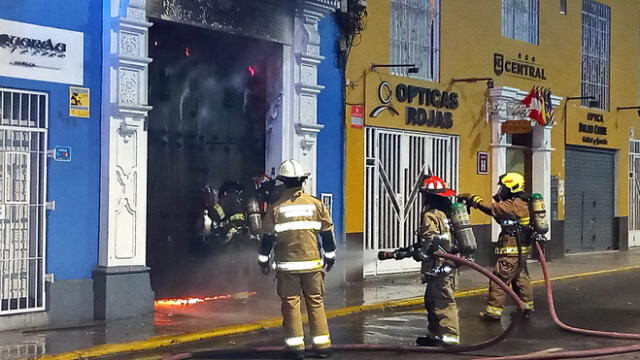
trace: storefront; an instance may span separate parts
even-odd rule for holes
[[[317,187],[317,142],[323,126],[317,115],[318,95],[324,88],[319,83],[318,66],[324,58],[320,53],[319,20],[336,10],[336,1],[314,0],[296,2],[262,1],[225,2],[133,0],[110,9],[110,16],[118,21],[105,22],[104,34],[118,33],[119,44],[113,44],[105,36],[104,43],[110,58],[105,61],[104,73],[118,73],[102,86],[113,91],[112,96],[104,99],[108,110],[104,117],[103,154],[113,154],[104,160],[102,190],[104,194],[100,261],[95,273],[106,300],[98,304],[99,318],[114,318],[151,311],[154,297],[181,297],[226,294],[251,290],[251,279],[257,274],[247,258],[255,256],[255,248],[241,249],[247,256],[222,266],[220,258],[227,259],[232,257],[194,252],[191,241],[197,232],[196,223],[203,218],[201,190],[205,185],[216,190],[224,181],[237,181],[252,187],[252,177],[276,171],[283,159],[296,158],[312,174],[306,184],[310,193],[331,192]],[[135,290],[142,296],[123,310],[123,293]],[[106,291],[115,286],[123,291]],[[215,280],[211,273],[220,274]]]
[[[80,4],[54,3],[34,0],[0,6],[0,174],[0,290],[0,330],[39,326],[55,323],[86,321],[93,319],[92,271],[96,264],[98,248],[99,188],[101,67],[101,8],[99,2],[88,2]],[[24,356],[36,355],[25,351]]]
[[[627,15],[638,10],[638,5],[588,0],[572,3],[565,8],[546,2],[499,1],[461,6],[449,2],[389,0],[369,3],[366,20],[369,24],[351,48],[346,77],[347,91],[345,117],[347,146],[346,167],[346,236],[348,249],[362,252],[361,274],[354,270],[353,278],[391,272],[413,271],[418,265],[411,262],[378,262],[373,255],[377,249],[391,249],[410,244],[418,221],[416,195],[412,193],[417,175],[428,173],[423,166],[444,177],[457,192],[474,193],[489,201],[497,189],[498,176],[512,170],[524,174],[527,191],[543,194],[551,226],[546,252],[550,258],[562,257],[567,253],[623,249],[637,241],[638,223],[637,152],[627,153],[627,148],[637,149],[633,124],[636,114],[626,109],[637,104],[638,75],[636,70],[639,58],[608,44],[625,41],[625,21],[638,22]],[[475,258],[479,263],[490,264],[500,226],[476,210],[470,214],[479,248]],[[484,20],[470,30],[468,14]],[[600,99],[602,105],[593,110],[589,100]],[[547,116],[536,119],[531,111],[537,109]]]

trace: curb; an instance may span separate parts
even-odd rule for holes
[[[198,332],[176,335],[171,335],[154,337],[143,340],[123,343],[107,344],[95,346],[87,349],[73,351],[55,355],[43,355],[30,359],[37,360],[64,360],[87,359],[121,353],[126,353],[158,349],[165,347],[224,336],[240,334],[257,330],[281,327],[282,317],[276,317],[249,324],[227,326]],[[376,310],[414,306],[423,303],[423,296],[410,298],[365,305],[353,306],[327,311],[327,317],[332,318],[344,316]],[[562,281],[609,274],[640,269],[639,265],[618,268],[552,277],[551,281]],[[489,291],[486,286],[454,292],[454,297],[461,298],[485,294]],[[544,284],[544,280],[540,279],[530,282],[535,286]]]

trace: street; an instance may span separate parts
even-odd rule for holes
[[[556,309],[561,320],[571,326],[600,330],[640,333],[640,290],[636,285],[640,274],[637,270],[608,275],[591,277],[555,283]],[[580,350],[637,344],[637,342],[583,336],[564,332],[552,323],[546,304],[546,299],[543,287],[535,287],[536,313],[530,321],[524,321],[505,341],[493,347],[464,355],[450,354],[399,353],[383,352],[335,352],[334,359],[383,359],[400,356],[404,359],[421,359],[427,357],[442,359],[469,359],[481,357],[522,354],[546,350]],[[412,345],[416,337],[424,335],[426,326],[426,318],[422,309],[415,308],[399,311],[385,311],[371,312],[330,319],[333,344],[385,344]],[[183,352],[191,352],[197,355],[199,351],[230,349],[240,352],[244,348],[267,346],[280,346],[282,339],[282,329],[272,329],[216,339],[183,346],[160,352],[142,354],[135,357],[128,355],[114,356],[110,359],[158,359],[168,355]],[[478,320],[477,315],[484,303],[484,296],[459,299],[462,344],[478,343],[496,335],[508,325],[508,315],[515,307],[507,308],[501,323],[486,323]],[[609,357],[609,359],[640,359],[640,352]],[[223,356],[196,356],[196,359],[235,358],[227,354]],[[261,358],[277,358],[278,354],[272,354]],[[260,358],[254,354],[243,358]]]

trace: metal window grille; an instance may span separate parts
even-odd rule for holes
[[[0,359],[17,359],[34,358],[42,355],[46,353],[46,341],[44,338],[32,339],[34,340],[25,341],[22,339],[16,342],[21,342],[18,344],[4,345],[0,345]]]
[[[538,13],[539,5],[538,0],[502,0],[502,36],[535,44],[538,44],[539,39],[538,22],[539,24]]]
[[[582,65],[581,88],[581,96],[593,96],[599,100],[599,108],[605,110],[609,108],[609,78],[610,56],[610,30],[611,12],[610,7],[591,0],[583,0],[582,15]],[[589,99],[581,100],[583,106],[589,106]]]
[[[640,231],[640,140],[630,140],[629,145],[629,221],[629,231]]]
[[[443,178],[451,188],[456,189],[458,185],[459,137],[455,136],[430,134],[372,128],[366,128],[365,199],[365,257],[374,253],[368,250],[388,250],[411,245],[416,240],[415,233],[420,224],[421,204],[419,190],[423,174],[432,173]],[[398,267],[397,272],[404,270]],[[374,259],[364,259],[369,262]]]
[[[48,116],[48,94],[42,93],[0,88],[0,315],[36,311],[45,309],[44,277],[45,273],[45,211],[46,147]]]
[[[421,70],[416,74],[408,74],[408,68],[404,67],[392,68],[391,72],[396,75],[412,77],[432,81],[438,81],[439,73],[440,39],[440,0],[391,0],[391,14],[390,63],[395,64],[414,64]]]

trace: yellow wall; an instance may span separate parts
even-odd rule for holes
[[[490,199],[492,184],[491,175],[476,175],[476,152],[481,151],[491,152],[491,127],[486,118],[485,101],[487,89],[485,82],[451,84],[451,78],[493,77],[495,87],[506,86],[529,90],[536,85],[551,89],[553,95],[563,97],[580,96],[581,68],[581,1],[569,1],[567,15],[561,15],[558,0],[540,0],[539,45],[502,37],[501,32],[501,0],[441,0],[441,33],[440,82],[434,83],[389,75],[386,69],[377,69],[375,73],[370,72],[371,63],[389,63],[390,0],[375,0],[369,1],[367,27],[351,51],[347,66],[347,90],[346,129],[347,134],[346,185],[346,233],[363,232],[364,212],[364,130],[350,127],[350,105],[366,105],[365,109],[371,110],[370,102],[377,102],[377,94],[372,94],[381,78],[458,93],[460,106],[454,110],[454,126],[449,130],[403,126],[401,119],[396,127],[460,135],[460,161],[459,192],[476,193]],[[579,100],[561,103],[555,110],[557,122],[552,131],[552,174],[564,179],[565,126],[567,144],[583,145],[582,135],[577,132],[579,122],[587,123],[587,112],[602,114],[608,130],[608,145],[597,146],[618,149],[618,198],[616,216],[626,216],[628,211],[627,194],[627,148],[629,127],[635,127],[636,132],[640,132],[640,123],[636,111],[616,111],[617,106],[640,105],[638,81],[640,50],[637,28],[640,28],[640,1],[601,0],[612,9],[611,22],[610,106],[608,111],[581,108]],[[507,57],[527,56],[545,69],[546,80],[533,80],[505,74],[498,76],[493,71],[493,53],[500,53]],[[488,223],[488,217],[473,213],[472,221],[477,224]],[[564,219],[563,199],[559,198],[559,218]]]

